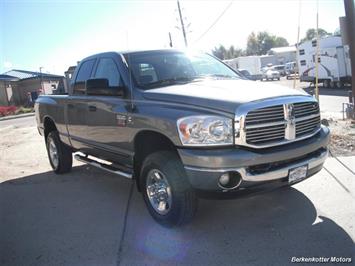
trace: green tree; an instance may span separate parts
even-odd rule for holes
[[[220,47],[215,47],[212,51],[213,55],[222,60],[224,60],[225,59],[227,50],[226,49],[223,45],[218,46]]]
[[[212,51],[213,55],[217,57],[222,60],[230,59],[238,57],[242,55],[244,55],[244,51],[242,49],[236,48],[233,45],[231,46],[227,49],[222,45],[218,46],[220,47],[215,47]]]
[[[341,31],[339,27],[337,27],[334,32],[333,35],[336,36],[341,36]]]
[[[272,48],[277,47],[282,47],[289,46],[289,44],[287,40],[285,38],[281,37],[276,37],[274,41],[274,47]]]
[[[267,53],[271,48],[278,47],[287,46],[289,45],[286,39],[278,36],[272,35],[265,31],[261,32],[259,32],[256,34],[253,32],[248,36],[246,54],[249,55],[262,55]]]
[[[306,35],[302,40],[301,38],[301,43],[307,41],[311,40],[315,38],[316,38],[316,29],[312,28],[311,28],[306,31]],[[328,35],[332,35],[333,34],[329,33],[325,30],[321,28],[318,28],[318,32],[319,38],[320,38],[324,37]]]

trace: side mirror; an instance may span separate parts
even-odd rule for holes
[[[109,82],[108,79],[102,78],[97,78],[95,79],[91,79],[87,80],[85,84],[86,90],[86,94],[89,95],[94,95],[113,96],[123,96],[124,92],[123,87],[114,86],[109,86]]]

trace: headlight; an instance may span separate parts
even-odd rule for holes
[[[182,118],[177,121],[177,125],[180,138],[183,145],[192,146],[217,145],[229,145],[233,144],[233,134],[232,119],[216,116],[191,116],[189,117]]]

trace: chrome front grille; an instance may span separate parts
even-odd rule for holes
[[[295,116],[296,118],[310,116],[310,115],[319,114],[319,104],[316,102],[299,102],[301,103],[296,103],[292,104],[294,105]]]
[[[320,126],[320,115],[319,104],[316,102],[302,102],[293,104],[294,106],[295,115],[296,121],[296,138],[307,135],[311,134],[317,130]]]
[[[235,141],[237,145],[252,146],[250,147],[260,148],[284,144],[309,137],[317,133],[320,128],[320,113],[318,103],[312,99],[307,98],[308,101],[303,101],[293,102],[289,100],[281,104],[269,105],[259,108],[255,108],[247,110],[244,115],[239,116],[236,115],[236,122],[235,127],[237,132]],[[239,121],[237,121],[238,116],[239,117]]]
[[[272,142],[279,141],[284,139],[285,131],[284,109],[283,105],[274,106],[257,109],[249,112],[248,113],[245,120],[246,136],[247,143],[254,144]]]
[[[255,125],[264,123],[268,122],[283,121],[284,119],[284,114],[283,105],[276,105],[278,106],[274,106],[263,108],[258,109],[248,112],[246,121],[246,125]]]

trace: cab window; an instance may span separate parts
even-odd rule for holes
[[[95,59],[90,59],[92,60],[88,60],[82,63],[79,70],[75,81],[73,90],[73,94],[85,94],[85,82],[91,77],[91,73],[94,65],[95,63]]]

